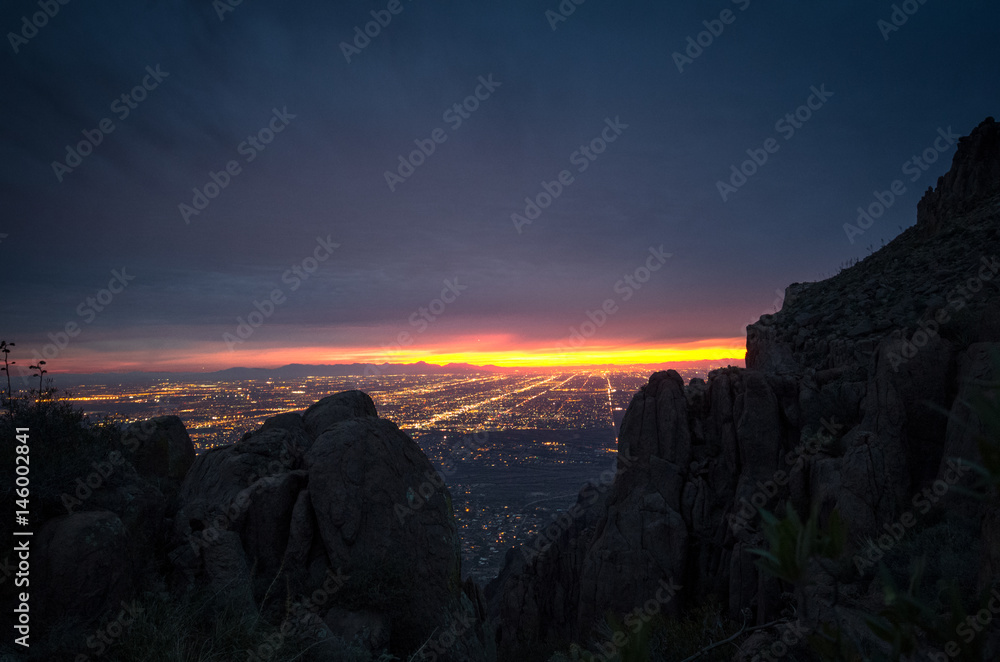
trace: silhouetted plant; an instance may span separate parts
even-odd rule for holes
[[[920,559],[905,592],[898,589],[893,578],[883,564],[880,569],[885,606],[879,613],[881,620],[865,615],[867,626],[877,637],[888,644],[891,648],[890,659],[899,660],[902,655],[911,655],[917,650],[920,625],[929,622],[933,616],[926,605],[918,598],[919,587],[922,580],[925,560]]]
[[[994,496],[1000,496],[1000,381],[978,383],[980,387],[970,398],[968,404],[978,416],[983,428],[976,436],[982,464],[971,463],[973,469],[981,478],[976,488],[982,498],[988,498],[992,490]],[[995,357],[994,369],[1000,375],[1000,357]]]
[[[825,530],[819,528],[816,508],[804,524],[791,506],[784,519],[778,520],[772,513],[762,512],[764,532],[769,544],[769,550],[750,550],[763,557],[757,564],[762,570],[794,585],[801,610],[804,614],[804,588],[817,579],[809,573],[809,561],[817,561],[833,578],[834,598],[832,606],[836,621],[817,623],[808,639],[810,646],[825,662],[885,661],[898,662],[918,654],[925,640],[939,646],[955,639],[957,628],[968,620],[967,611],[960,599],[956,582],[938,582],[938,592],[949,592],[951,606],[944,614],[921,597],[920,588],[926,565],[926,556],[917,560],[906,590],[900,590],[895,579],[884,564],[880,564],[880,580],[882,587],[884,607],[875,615],[863,615],[869,631],[887,646],[889,652],[865,651],[861,643],[842,626],[837,606],[839,587],[836,570],[825,568],[824,562],[837,561],[843,552],[846,530],[840,518],[832,515]],[[979,662],[983,659],[984,637],[978,637],[964,643],[957,659]],[[985,589],[975,600],[983,607],[991,597]]]
[[[820,529],[818,504],[813,506],[809,518],[803,523],[793,506],[789,502],[786,506],[786,516],[780,520],[769,511],[761,510],[764,535],[769,544],[769,549],[751,549],[750,552],[760,556],[757,565],[761,570],[794,586],[800,617],[807,621],[808,617],[805,589],[811,578],[809,574],[809,562],[814,558],[837,560],[842,555],[847,536],[846,527],[837,509],[831,513],[825,529]]]
[[[29,369],[38,371],[37,376],[39,380],[38,395],[38,402],[40,406],[44,392],[43,389],[43,375],[48,373],[42,366],[46,364],[46,361],[40,360],[38,364],[29,366]]]

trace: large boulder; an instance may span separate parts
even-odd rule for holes
[[[308,408],[302,415],[303,424],[310,437],[314,439],[335,424],[351,419],[368,417],[377,418],[377,411],[373,402],[367,394],[357,390],[353,390],[332,395],[322,399]]]
[[[418,638],[429,636],[434,629],[444,625],[444,619],[460,589],[460,553],[450,494],[419,447],[392,422],[370,416],[333,423],[317,437],[305,458],[311,500],[319,534],[332,568],[371,568],[372,564],[390,574],[398,568],[406,568],[406,585],[392,588],[400,590],[399,619],[393,626],[393,638],[402,637],[402,645],[419,644]]]
[[[46,522],[31,545],[34,550],[32,573],[32,607],[41,622],[52,624],[57,621],[87,623],[94,622],[110,609],[119,608],[121,602],[129,597],[133,589],[133,574],[126,528],[117,515],[107,511],[88,511],[55,518]]]
[[[417,444],[391,422],[379,418],[371,398],[358,390],[328,396],[301,414],[279,414],[232,446],[209,450],[198,457],[180,488],[170,557],[177,582],[186,587],[208,584],[247,609],[267,609],[275,597],[260,587],[280,585],[292,604],[307,605],[299,616],[307,632],[333,632],[375,650],[387,644],[395,654],[410,656],[422,646],[443,662],[490,660],[484,627],[485,613],[462,588],[459,541],[449,491]],[[322,588],[326,598],[321,605],[309,599]],[[335,587],[327,587],[330,576],[347,577]]]
[[[194,528],[214,525],[229,528],[234,521],[242,519],[250,502],[237,499],[243,492],[263,478],[284,474],[300,468],[304,451],[311,442],[304,431],[277,427],[268,427],[233,445],[211,449],[198,456],[180,488],[178,496],[179,509],[175,522],[176,533],[181,536],[188,536]]]
[[[122,442],[124,447],[131,452],[129,459],[142,476],[157,483],[162,482],[172,486],[174,492],[196,459],[196,452],[184,425],[178,416],[163,416],[134,423],[124,429]]]

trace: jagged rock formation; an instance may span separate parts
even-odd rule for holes
[[[749,550],[763,545],[757,508],[779,509],[787,499],[802,513],[818,502],[825,517],[836,507],[849,525],[853,554],[910,508],[915,495],[949,470],[950,457],[976,458],[977,423],[960,398],[973,378],[989,374],[991,353],[1000,353],[1000,127],[990,118],[959,143],[952,169],[920,203],[918,224],[861,263],[826,281],[789,286],[782,310],[748,327],[746,369],[728,368],[685,386],[676,372],[656,373],[630,403],[619,434],[620,463],[613,487],[547,540],[540,554],[511,552],[499,577],[486,589],[501,659],[525,659],[525,652],[570,641],[586,642],[605,611],[621,614],[658,597],[656,588],[669,580],[683,586],[663,609],[670,614],[712,594],[735,616],[749,608],[758,624],[771,620],[782,607],[780,583],[760,573]],[[982,552],[968,548],[969,567],[979,567],[979,587],[997,578],[998,555],[986,542],[998,540],[996,504],[982,506],[953,496],[954,516],[965,516],[984,543]],[[869,587],[863,582],[851,591],[862,596]]]
[[[255,604],[263,595],[250,589],[277,581],[303,600],[334,575],[348,577],[345,583],[316,614],[335,634],[367,633],[365,643],[378,647],[387,644],[398,655],[414,653],[426,641],[438,660],[489,660],[481,600],[474,586],[462,586],[460,567],[460,549],[450,495],[419,447],[390,421],[379,418],[370,398],[357,390],[327,397],[300,414],[284,414],[267,420],[260,429],[234,445],[210,450],[198,457],[181,486],[170,556],[177,584],[231,587],[237,599]]]
[[[959,218],[1000,193],[1000,132],[993,118],[989,117],[968,137],[960,139],[955,157],[948,173],[940,178],[936,189],[930,187],[918,206],[918,228],[925,231],[927,235],[934,235],[946,224],[960,223]]]

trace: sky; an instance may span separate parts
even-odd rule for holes
[[[785,286],[831,276],[850,260],[862,258],[915,222],[917,201],[950,165],[955,139],[1000,110],[997,3],[717,0],[713,2],[433,2],[429,0],[310,2],[175,0],[102,3],[10,0],[1,8],[0,105],[0,338],[15,343],[19,368],[44,357],[50,373],[143,370],[197,370],[304,363],[459,361],[517,366],[744,358],[746,324],[779,308]],[[862,231],[857,208],[886,209]]]

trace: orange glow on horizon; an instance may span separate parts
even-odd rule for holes
[[[660,346],[619,344],[587,345],[577,348],[542,346],[518,348],[507,342],[477,342],[466,337],[457,342],[448,342],[420,348],[402,348],[387,352],[385,348],[367,347],[334,348],[329,346],[265,347],[235,352],[219,351],[213,346],[202,346],[186,352],[173,352],[167,358],[148,351],[125,351],[112,354],[92,351],[52,362],[52,375],[70,373],[146,371],[152,372],[165,371],[201,372],[237,367],[253,367],[274,368],[289,364],[324,364],[381,363],[410,364],[422,361],[432,364],[462,363],[503,367],[565,367],[603,365],[646,365],[701,361],[729,361],[736,365],[744,364],[744,338],[707,339]],[[456,346],[468,349],[455,351]]]
[[[624,365],[658,364],[676,362],[734,359],[743,362],[743,357],[736,357],[731,346],[727,344],[715,344],[712,340],[668,347],[653,347],[637,349],[624,349],[611,347],[589,348],[573,351],[553,351],[539,350],[526,352],[513,350],[499,351],[473,351],[448,353],[426,352],[399,353],[387,358],[383,356],[376,362],[403,363],[414,363],[420,361],[437,364],[464,363],[475,365],[495,365],[501,367],[561,367],[609,364]]]

